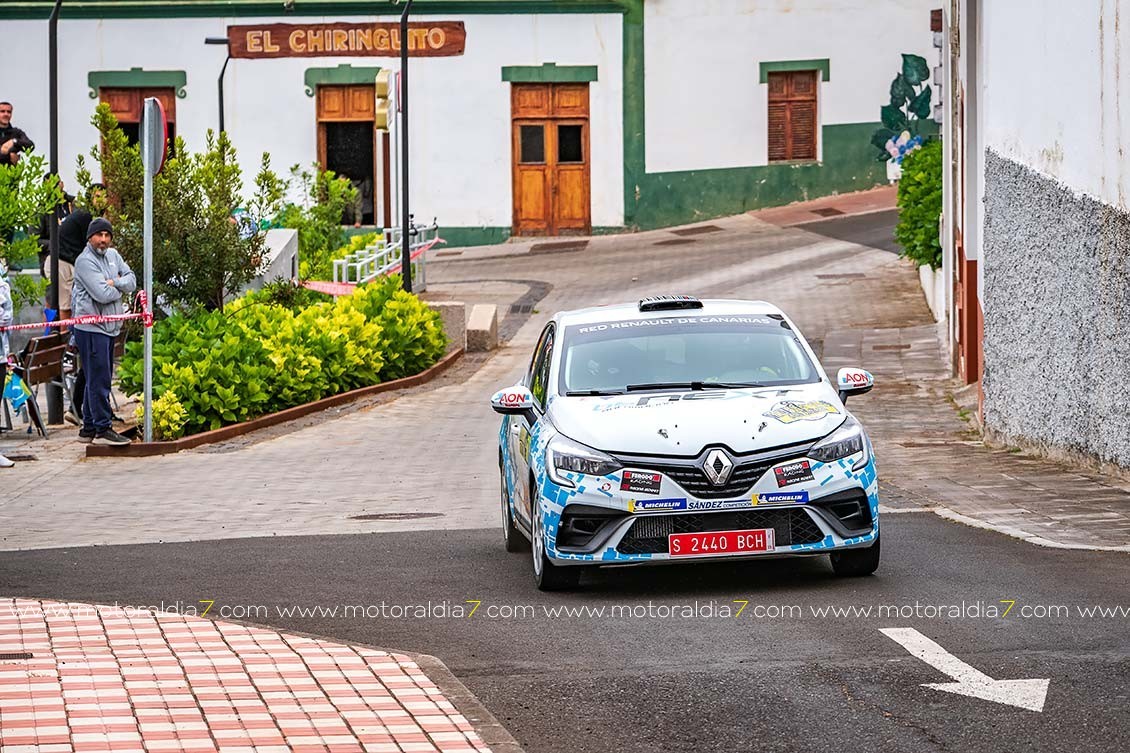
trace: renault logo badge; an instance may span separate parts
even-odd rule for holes
[[[713,485],[718,486],[724,485],[728,481],[734,466],[734,464],[730,457],[721,449],[712,449],[706,456],[703,466],[703,470],[709,480]]]

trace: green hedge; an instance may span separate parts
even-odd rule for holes
[[[895,231],[896,240],[902,247],[904,255],[919,265],[930,265],[934,270],[942,265],[942,251],[939,236],[939,220],[943,203],[942,142],[934,140],[917,150],[906,155],[902,163],[902,177],[899,182],[897,203],[899,210],[899,219]]]
[[[270,293],[251,294],[230,304],[222,311],[173,316],[156,324],[154,332],[154,395],[162,399],[162,415],[154,414],[154,422],[161,430],[163,440],[243,421],[353,389],[419,373],[439,360],[448,345],[439,314],[402,289],[399,277],[394,276],[359,287],[352,295],[297,309],[270,302]],[[122,388],[131,395],[143,390],[143,343],[130,342],[118,374]]]

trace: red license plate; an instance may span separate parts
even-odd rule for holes
[[[719,556],[771,551],[775,549],[774,529],[756,529],[750,530],[673,534],[669,535],[669,552],[671,557],[694,556]]]

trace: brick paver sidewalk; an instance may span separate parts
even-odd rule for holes
[[[0,749],[5,753],[67,753],[83,751],[122,751],[251,753],[332,751],[469,753],[489,750],[474,728],[410,656],[181,614],[84,604],[4,598],[0,602]]]

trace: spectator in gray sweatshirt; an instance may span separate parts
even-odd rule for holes
[[[116,249],[112,248],[112,226],[108,220],[98,217],[91,222],[87,231],[87,244],[75,263],[72,297],[73,316],[77,318],[89,315],[112,315],[124,313],[123,296],[136,290],[136,277]],[[121,331],[121,322],[111,322],[75,325],[74,330],[86,379],[83,407],[83,424],[79,434],[80,441],[103,445],[127,445],[131,441],[111,429],[112,412],[110,398],[114,338]]]

